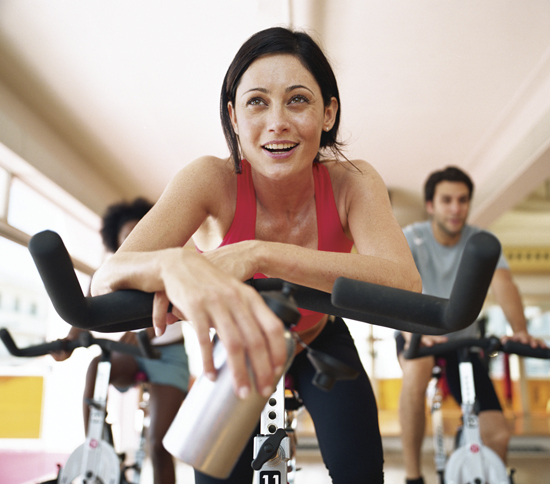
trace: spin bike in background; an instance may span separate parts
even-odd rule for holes
[[[95,338],[89,332],[81,333],[78,338],[72,341],[59,340],[23,348],[18,347],[8,331],[2,327],[0,337],[10,354],[19,357],[33,357],[46,355],[58,351],[71,351],[77,348],[98,345],[101,349],[102,358],[98,365],[94,388],[93,398],[86,402],[90,408],[86,441],[71,453],[64,467],[59,466],[57,478],[47,484],[69,484],[74,482],[112,484],[138,484],[145,455],[145,443],[146,419],[143,423],[139,446],[135,462],[131,465],[124,465],[125,454],[119,454],[115,451],[111,425],[106,422],[107,399],[111,366],[110,355],[112,351],[149,358],[157,358],[157,354],[150,344],[146,331],[140,331],[137,335],[138,346],[100,338]],[[133,480],[128,480],[126,474],[129,469],[133,471]]]
[[[482,349],[486,356],[499,351],[526,357],[550,359],[550,348],[533,348],[529,345],[509,340],[503,345],[498,337],[470,338],[460,338],[437,344],[430,347],[420,347],[421,334],[413,334],[408,348],[404,354],[405,358],[410,359],[428,356],[438,356],[451,351],[458,351],[460,384],[462,399],[462,425],[455,441],[455,447],[448,459],[445,447],[441,403],[442,397],[436,383],[442,375],[440,367],[434,367],[434,379],[430,384],[428,389],[433,427],[433,435],[435,464],[440,484],[468,484],[472,483],[489,484],[514,484],[513,470],[508,474],[505,464],[498,455],[481,441],[479,426],[479,420],[476,409],[476,398],[472,365],[470,355],[472,349]]]
[[[262,296],[271,309],[290,326],[296,323],[297,307],[301,308],[414,333],[443,334],[465,328],[475,321],[481,309],[500,253],[500,245],[494,236],[484,232],[471,236],[466,245],[451,296],[446,299],[344,278],[337,279],[331,294],[302,286],[288,285],[277,279],[259,279],[249,282]],[[174,436],[173,444],[196,453],[183,461],[216,478],[228,474],[254,430],[262,412],[265,416],[254,454],[255,480],[261,484],[286,484],[289,451],[287,447],[288,435],[281,420],[284,411],[272,403],[284,405],[284,385],[280,382],[274,395],[265,400],[254,389],[245,402],[233,394],[230,372],[224,362],[227,356],[222,344],[215,344],[213,355],[218,374],[215,382],[199,377],[184,401],[180,410],[165,438],[164,443],[168,450],[169,433]],[[153,295],[133,290],[123,290],[96,297],[84,297],[74,271],[71,260],[59,236],[50,230],[32,236],[29,249],[55,309],[63,319],[73,326],[91,331],[114,332],[133,330],[151,326]],[[316,369],[314,384],[329,390],[337,379],[354,377],[339,361],[308,348],[308,357]],[[301,344],[288,329],[285,333],[289,367],[292,360],[295,344]],[[211,410],[212,414],[201,413]]]

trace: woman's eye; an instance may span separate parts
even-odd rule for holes
[[[266,103],[260,98],[251,98],[247,103],[247,105],[256,106],[263,105]]]
[[[293,104],[307,103],[309,102],[308,98],[302,95],[296,95],[291,98],[290,103]]]

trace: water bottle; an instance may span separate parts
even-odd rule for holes
[[[163,440],[163,445],[173,456],[196,469],[210,476],[223,479],[228,477],[250,438],[259,421],[261,413],[269,398],[262,396],[252,383],[250,395],[245,399],[241,399],[236,396],[233,389],[231,372],[227,364],[227,353],[222,343],[218,340],[214,345],[213,354],[214,364],[217,371],[217,379],[213,382],[203,374],[196,380],[179,410]],[[276,376],[274,386],[291,364],[296,344],[290,331],[285,330],[285,337],[287,353],[287,363],[282,374]],[[281,293],[270,301],[262,294],[269,306],[287,323],[289,306],[284,307],[284,315],[280,315],[281,301]],[[296,319],[291,323],[295,325],[300,315],[295,307],[289,314]],[[282,293],[283,297],[289,298],[289,294]]]

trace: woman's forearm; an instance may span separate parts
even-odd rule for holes
[[[420,276],[414,265],[404,261],[395,261],[367,255],[350,253],[324,252],[286,244],[269,242],[260,242],[253,252],[257,254],[259,271],[269,276],[283,279],[330,293],[335,280],[340,276],[417,292],[421,292],[422,286]]]
[[[181,248],[170,248],[156,251],[144,252],[118,252],[106,261],[95,273],[92,280],[91,291],[93,296],[104,294],[123,289],[134,289],[146,292],[155,292],[164,290],[163,274],[167,266],[174,265],[176,261],[199,256],[189,251],[185,251]]]

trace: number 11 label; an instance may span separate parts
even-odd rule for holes
[[[280,471],[261,471],[260,474],[260,483],[263,484],[284,484],[282,483],[281,482],[281,476]]]

